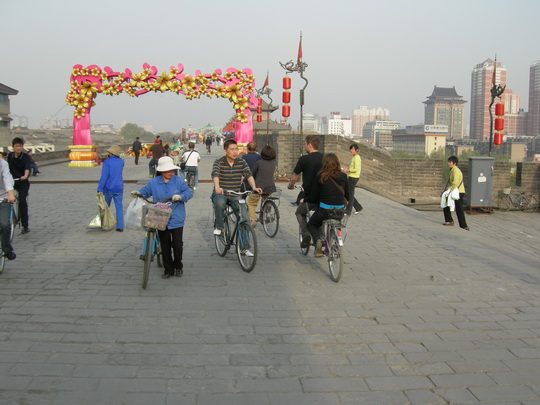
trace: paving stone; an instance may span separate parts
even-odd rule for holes
[[[63,404],[177,403],[216,404],[342,404],[535,403],[540,401],[537,360],[540,356],[540,277],[536,269],[540,259],[540,216],[498,212],[489,216],[467,216],[472,232],[465,233],[440,226],[442,213],[417,211],[362,190],[361,195],[366,214],[349,218],[344,274],[340,283],[331,282],[325,262],[299,253],[294,207],[290,205],[297,192],[283,189],[279,236],[271,240],[256,228],[261,255],[253,273],[243,273],[232,250],[223,258],[216,254],[213,242],[209,183],[202,183],[187,207],[183,277],[163,280],[157,266],[152,266],[148,288],[141,289],[142,262],[138,259],[143,237],[141,232],[86,232],[86,226],[96,213],[95,184],[41,184],[36,181],[32,186],[30,209],[32,233],[15,236],[16,261],[6,263],[0,294],[0,403]],[[98,179],[101,168],[71,170],[62,165],[47,166],[47,176],[60,180]],[[126,160],[125,178],[146,180],[147,165],[134,166],[131,158]],[[202,156],[201,174],[206,178],[219,149],[214,156]],[[129,192],[143,185],[126,186],[123,203],[130,203]]]

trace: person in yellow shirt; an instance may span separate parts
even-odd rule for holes
[[[349,189],[350,201],[346,209],[346,215],[351,215],[353,207],[355,210],[355,214],[360,213],[363,209],[362,205],[358,201],[355,197],[355,187],[359,180],[361,171],[361,159],[358,152],[359,148],[358,144],[354,143],[349,148],[351,155],[353,156],[350,163],[349,168],[344,168],[343,171],[348,174],[348,181]]]
[[[458,187],[459,195],[459,199],[455,201],[455,210],[460,228],[465,230],[469,230],[465,217],[463,209],[463,201],[465,197],[465,188],[463,182],[463,175],[461,171],[458,167],[458,159],[455,155],[448,158],[447,163],[450,173],[447,185],[447,190],[451,191]],[[445,207],[443,210],[445,222],[442,224],[445,226],[453,226],[454,223],[451,212],[449,207]]]

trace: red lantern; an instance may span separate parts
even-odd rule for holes
[[[257,114],[261,114],[262,112],[262,106],[258,105],[256,110]]]
[[[504,103],[497,103],[495,106],[495,115],[499,116],[503,116],[504,114]]]
[[[504,128],[504,118],[496,118],[495,121],[495,130],[498,131],[502,131]]]
[[[284,91],[282,95],[282,102],[285,103],[290,103],[291,99],[291,92],[289,91]]]
[[[499,132],[496,132],[494,135],[494,144],[498,146],[502,145],[503,143],[503,134]]]
[[[286,118],[290,116],[290,105],[283,105],[282,108],[282,116]]]
[[[283,89],[285,89],[287,90],[291,88],[291,78],[289,76],[285,76],[283,79]]]
[[[258,99],[258,105],[262,105],[263,101],[262,98],[258,98],[257,101]]]
[[[262,115],[258,114],[257,113],[256,120],[258,122],[262,122]]]

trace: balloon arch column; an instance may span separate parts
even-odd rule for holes
[[[99,93],[109,95],[116,95],[123,92],[134,97],[153,91],[162,93],[168,91],[183,95],[187,100],[197,99],[204,95],[210,98],[217,97],[226,98],[231,102],[236,113],[235,140],[240,144],[245,144],[251,141],[253,137],[253,126],[250,108],[256,108],[257,100],[254,94],[255,80],[250,68],[241,70],[229,67],[224,74],[219,68],[212,73],[202,73],[197,70],[194,75],[184,74],[184,67],[180,64],[176,67],[171,67],[168,72],[163,72],[159,75],[156,67],[144,63],[142,72],[134,73],[128,69],[123,72],[115,72],[109,66],[102,69],[95,65],[84,67],[80,65],[75,65],[72,70],[70,79],[71,87],[66,97],[67,104],[75,107],[73,125],[73,144],[69,147],[71,151],[69,167],[92,167],[98,164],[97,146],[93,145],[90,129],[90,112],[95,103],[95,99]]]

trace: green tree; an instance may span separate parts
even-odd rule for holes
[[[132,123],[126,123],[122,128],[120,132],[120,134],[123,138],[127,140],[134,139],[137,137],[142,137],[145,132],[144,129]]]

